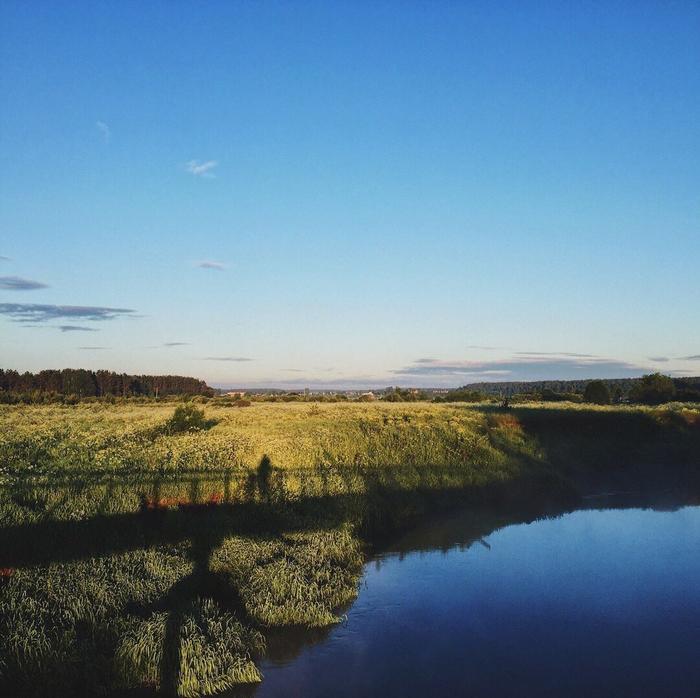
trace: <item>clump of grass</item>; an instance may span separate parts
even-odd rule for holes
[[[192,566],[183,551],[149,550],[109,555],[77,562],[57,564],[26,570],[19,570],[4,582],[0,595],[0,662],[3,666],[0,677],[16,690],[29,695],[79,695],[88,692],[95,694],[108,689],[113,681],[110,657],[125,626],[124,610],[127,604],[147,604],[161,598],[177,580],[190,573]]]
[[[216,553],[211,567],[227,575],[240,595],[248,615],[258,625],[269,627],[296,625],[319,627],[337,622],[339,618],[334,611],[355,598],[363,560],[359,542],[346,525],[335,530],[293,533],[277,540],[229,538]]]
[[[179,625],[174,641],[176,646],[168,646],[168,624],[172,622],[166,612],[156,613],[146,620],[135,622],[123,636],[114,659],[126,688],[136,685],[167,689],[174,688],[176,695],[187,698],[205,695],[212,695],[231,688],[238,684],[259,682],[262,678],[251,656],[263,651],[265,644],[261,633],[246,627],[229,613],[223,612],[212,599],[196,599],[186,607],[170,613],[177,613]],[[174,673],[165,679],[172,680],[173,687],[162,687],[164,668],[170,662],[176,664],[165,669]],[[164,653],[169,653],[171,657],[164,657]]]

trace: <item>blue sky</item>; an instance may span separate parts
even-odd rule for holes
[[[0,12],[0,365],[21,370],[82,366],[140,373],[181,373],[228,385],[459,385],[479,380],[639,375],[650,370],[700,375],[700,5],[694,2],[527,3],[329,2],[312,3],[156,2],[6,2]]]

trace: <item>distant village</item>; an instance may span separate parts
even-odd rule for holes
[[[245,399],[269,399],[290,400],[302,399],[318,400],[329,399],[355,401],[370,401],[381,400],[396,401],[429,400],[447,395],[451,389],[443,388],[435,388],[427,389],[388,387],[386,388],[368,390],[364,389],[351,389],[339,390],[306,388],[302,390],[288,391],[280,389],[243,388],[234,390],[222,389],[217,390],[220,396],[236,400]]]

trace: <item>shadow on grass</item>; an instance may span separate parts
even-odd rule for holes
[[[512,405],[508,408],[481,406],[477,409],[485,414],[492,440],[504,452],[522,456],[527,449],[518,440],[518,432],[527,443],[535,460],[545,463],[562,477],[575,481],[578,487],[586,490],[595,489],[605,480],[611,480],[646,483],[650,488],[657,488],[663,483],[673,487],[689,476],[696,479],[700,466],[700,414],[691,410],[647,409],[601,409],[593,407],[550,407]]]
[[[75,471],[51,476],[44,481],[18,480],[4,490],[11,513],[0,530],[0,571],[77,561],[126,552],[187,543],[192,572],[178,580],[162,597],[146,605],[128,604],[125,612],[145,618],[157,611],[167,613],[158,681],[162,693],[175,696],[180,679],[181,632],[186,606],[197,598],[211,598],[242,620],[247,620],[245,605],[227,576],[211,571],[211,557],[229,536],[280,538],[293,533],[335,529],[349,522],[366,543],[382,544],[408,523],[430,512],[466,504],[501,511],[500,525],[561,513],[581,505],[578,491],[551,470],[552,463],[593,465],[600,468],[620,463],[619,449],[626,444],[623,464],[638,460],[653,463],[656,453],[671,453],[698,463],[698,424],[685,424],[674,417],[665,422],[653,413],[609,414],[603,411],[579,411],[514,407],[507,410],[486,410],[490,438],[503,440],[499,447],[507,454],[509,447],[529,464],[522,477],[477,487],[471,479],[472,470],[463,466],[321,467],[297,471],[274,468],[268,456],[263,457],[256,471],[212,470],[201,472],[109,475]],[[536,452],[523,450],[517,439],[533,443],[546,453],[545,466]],[[84,503],[88,511],[65,512],[76,500]],[[475,540],[490,532],[481,524],[475,527]]]
[[[50,478],[43,482],[17,481],[5,489],[3,519],[6,524],[0,530],[0,570],[14,570],[84,560],[145,549],[186,544],[193,571],[175,582],[165,594],[149,604],[128,603],[125,612],[145,619],[155,613],[167,613],[158,685],[164,695],[175,695],[180,681],[181,653],[180,640],[186,607],[197,599],[211,598],[242,621],[248,621],[245,607],[229,576],[211,570],[211,557],[230,535],[278,540],[291,534],[337,529],[348,522],[367,541],[381,540],[421,513],[460,502],[506,503],[510,489],[502,486],[469,488],[464,468],[400,468],[373,468],[317,468],[300,472],[277,470],[266,455],[255,472],[210,471],[169,477],[164,474],[101,478],[98,482],[94,475]],[[514,483],[512,491],[522,495],[523,485]]]

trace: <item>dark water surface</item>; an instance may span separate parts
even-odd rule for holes
[[[359,597],[347,612],[347,620],[332,629],[305,636],[305,647],[288,638],[260,666],[265,678],[255,696],[629,696],[700,696],[700,506],[690,506],[671,511],[632,508],[578,511],[557,518],[501,527],[502,523],[477,521],[474,514],[463,513],[420,527],[366,565]],[[479,541],[480,530],[490,531]]]

